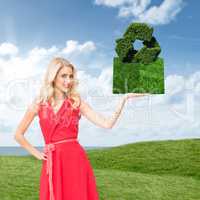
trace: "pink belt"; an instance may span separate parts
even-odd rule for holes
[[[67,142],[74,141],[78,141],[78,139],[76,138],[68,138],[70,139],[66,139],[56,142],[50,143],[45,145],[44,149],[44,153],[47,155],[47,165],[46,163],[47,168],[46,169],[49,180],[49,186],[50,196],[50,200],[55,200],[53,190],[52,172],[52,165],[53,167],[52,158],[52,153],[55,149],[55,144]]]

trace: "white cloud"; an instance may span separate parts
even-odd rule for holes
[[[62,48],[59,48],[55,46],[48,48],[39,47],[35,47],[29,51],[25,56],[16,55],[18,52],[18,48],[14,44],[10,43],[2,43],[0,46],[0,81],[16,80],[20,78],[24,78],[40,73],[44,71],[44,67],[49,61],[52,56],[63,56],[73,61],[80,60],[86,58],[87,61],[89,57],[90,59],[90,55],[96,48],[95,43],[91,41],[87,41],[80,45],[78,41],[70,40],[66,42],[66,47]],[[13,57],[3,57],[9,53]],[[78,61],[76,65],[81,65]]]
[[[95,4],[100,5],[105,5],[105,6],[118,8],[119,10],[118,16],[121,17],[133,17],[133,20],[148,23],[154,25],[168,24],[170,22],[174,19],[175,19],[176,15],[181,11],[184,6],[184,4],[183,0],[176,0],[178,1],[170,0],[163,0],[161,4],[159,6],[151,5],[151,0],[120,0],[116,1],[112,0],[95,0]]]
[[[40,57],[42,58],[49,55],[55,54],[58,50],[59,49],[55,46],[52,46],[52,47],[48,49],[37,47],[33,48],[29,53],[29,57],[33,58],[38,57],[36,58]]]
[[[200,78],[200,72],[196,71],[198,72],[192,74],[188,79],[188,81],[186,87],[187,89],[191,89],[192,87],[192,89],[196,86],[198,85]]]
[[[177,75],[171,75],[167,77],[165,81],[166,86],[167,84],[166,92],[171,95],[173,95],[183,90],[185,86],[184,83],[185,85],[185,81],[183,76]]]
[[[126,3],[121,7],[119,11],[119,15],[120,17],[137,16],[145,12],[148,6],[150,5],[151,1],[152,0],[136,0],[134,1],[129,1],[129,4],[126,4]]]
[[[88,41],[82,44],[79,44],[79,42],[74,40],[70,40],[66,42],[66,46],[62,51],[63,54],[71,54],[76,53],[74,54],[81,53],[87,53],[95,50],[96,48],[95,44],[93,43],[95,42],[89,41]]]
[[[11,43],[5,43],[7,42],[3,43],[0,45],[0,55],[2,56],[9,55],[13,56],[11,55],[16,55],[18,53],[18,49],[15,45]]]
[[[154,25],[161,24],[167,24],[175,18],[178,13],[182,10],[183,6],[183,1],[181,0],[173,1],[175,0],[164,0],[162,4],[159,6],[153,6],[151,7],[143,13],[141,14],[139,14],[138,19],[140,21],[149,23]]]

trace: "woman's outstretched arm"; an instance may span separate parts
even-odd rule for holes
[[[81,101],[80,110],[82,114],[83,115],[90,121],[94,123],[94,124],[103,128],[111,129],[114,125],[119,117],[121,113],[125,103],[128,98],[144,96],[149,93],[140,94],[134,93],[129,93],[125,95],[124,95],[120,100],[118,104],[116,109],[111,116],[112,117],[107,118],[102,115],[101,114],[94,111],[90,105],[86,102],[82,100]]]
[[[14,135],[14,139],[24,148],[30,153],[38,159],[40,160],[45,159],[46,159],[45,154],[42,152],[41,152],[34,147],[28,142],[24,136],[24,135],[26,132],[26,131],[30,125],[34,118],[37,114],[37,110],[38,108],[36,103],[35,105],[34,101],[31,105],[29,105],[23,117],[18,125],[17,129],[16,130]]]

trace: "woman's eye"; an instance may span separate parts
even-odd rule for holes
[[[62,75],[62,78],[65,78],[69,75],[64,75],[66,74]],[[72,79],[73,77],[73,75],[70,75],[69,78]]]

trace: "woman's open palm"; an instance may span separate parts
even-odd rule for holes
[[[130,98],[140,97],[144,96],[148,96],[151,94],[149,93],[127,93],[126,95],[125,93],[125,98],[126,100]]]

